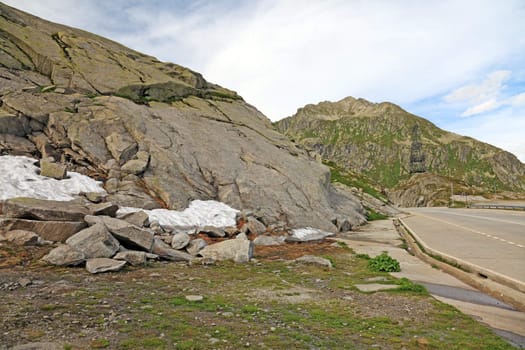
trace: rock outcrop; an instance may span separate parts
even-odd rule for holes
[[[291,227],[311,226],[330,231],[338,230],[334,222],[347,220],[354,225],[363,220],[363,208],[355,203],[333,205],[332,198],[337,191],[331,187],[329,170],[272,128],[268,119],[234,92],[208,82],[198,73],[175,64],[163,62],[87,32],[52,23],[0,4],[0,154],[21,154],[53,159],[56,164],[67,165],[67,170],[73,170],[104,181],[109,201],[120,205],[149,209],[163,207],[183,210],[194,199],[215,199],[238,209],[251,209],[268,224],[285,224]]]
[[[436,205],[447,204],[451,186],[466,188],[469,193],[512,191],[525,191],[525,166],[513,155],[491,145],[466,137],[444,131],[428,121],[405,111],[392,103],[372,103],[365,100],[349,97],[337,102],[325,102],[300,108],[294,116],[281,120],[275,124],[276,128],[300,144],[311,153],[319,154],[326,161],[341,170],[353,173],[360,182],[368,182],[384,193],[391,193],[387,196],[398,205]],[[443,181],[448,183],[448,191],[438,191],[430,185],[432,179],[437,180],[436,187],[440,188]],[[425,185],[412,179],[412,175],[429,175],[424,177]],[[403,193],[410,195],[410,199],[404,200]]]

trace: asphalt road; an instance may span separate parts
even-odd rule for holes
[[[412,208],[408,210],[413,215],[403,220],[430,248],[512,278],[525,283],[525,212],[485,209],[416,208]]]

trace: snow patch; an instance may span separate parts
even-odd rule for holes
[[[210,200],[206,201],[200,200],[195,200],[190,203],[189,207],[182,211],[163,209],[144,210],[139,208],[125,207],[120,208],[116,215],[120,216],[132,212],[143,211],[147,213],[150,221],[157,221],[161,227],[173,227],[187,229],[205,226],[226,227],[236,225],[236,215],[239,211],[221,202]]]
[[[63,201],[68,201],[74,199],[76,195],[82,192],[89,192],[106,193],[102,186],[102,182],[96,181],[87,176],[74,172],[67,172],[69,179],[58,180],[38,175],[38,167],[33,164],[38,160],[23,156],[0,156],[0,200],[5,200],[10,198],[23,197]]]
[[[294,229],[291,232],[291,236],[287,240],[294,241],[300,241],[302,242],[307,241],[320,240],[326,237],[334,235],[334,233],[323,231],[315,228],[309,227]]]
[[[102,186],[102,182],[96,181],[87,176],[74,172],[68,172],[68,179],[58,180],[38,175],[38,167],[33,164],[38,160],[29,157],[21,156],[0,156],[0,200],[5,200],[10,198],[23,197],[63,201],[73,200],[80,192],[89,192],[106,193]],[[157,221],[162,227],[173,227],[189,229],[208,225],[218,227],[236,226],[236,215],[239,211],[223,203],[215,201],[208,201],[196,200],[191,202],[188,208],[183,211],[179,211],[164,209],[144,210],[139,208],[123,207],[119,209],[118,214],[121,215],[142,210],[149,214],[149,221]]]

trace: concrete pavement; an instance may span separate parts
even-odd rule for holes
[[[407,210],[413,215],[402,219],[402,221],[416,239],[426,250],[434,255],[438,255],[467,269],[525,293],[525,212],[518,212],[494,210],[472,209],[426,208],[415,208]]]
[[[464,313],[469,314],[494,329],[497,333],[518,346],[525,347],[525,313],[515,310],[511,306],[482,293],[456,278],[424,262],[400,247],[403,241],[394,226],[391,220],[384,220],[380,221],[374,221],[363,227],[357,232],[352,232],[345,234],[340,234],[337,239],[344,242],[358,254],[367,254],[373,257],[385,251],[400,262],[401,272],[391,274],[399,278],[404,277],[426,286],[430,293],[437,299],[454,306]]]

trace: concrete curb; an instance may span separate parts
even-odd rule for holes
[[[397,219],[405,232],[399,232],[411,247],[417,257],[428,263],[436,266],[448,273],[468,284],[489,294],[496,298],[513,305],[520,310],[525,311],[525,283],[503,275],[499,273],[465,261],[429,247],[401,218]]]

